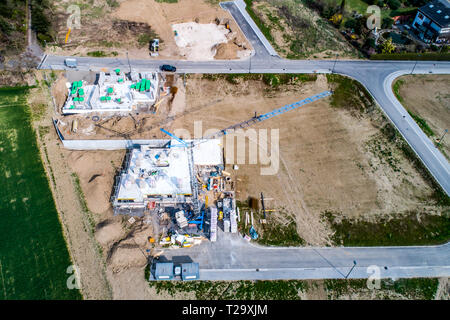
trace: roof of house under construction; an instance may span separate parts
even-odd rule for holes
[[[120,183],[118,187],[117,200],[129,200],[135,202],[142,202],[145,198],[162,195],[192,195],[190,180],[190,174],[187,149],[183,147],[160,147],[156,148],[148,145],[142,145],[138,148],[132,149],[128,164],[121,176]],[[216,139],[211,139],[199,144],[193,148],[194,161],[194,165],[217,165],[222,164],[222,151],[220,140]],[[170,144],[175,145],[180,144],[174,140]]]
[[[133,110],[140,103],[146,103],[151,104],[155,102],[158,94],[159,78],[157,72],[149,72],[141,73],[133,72],[127,75],[118,68],[110,73],[100,72],[97,84],[87,84],[80,80],[72,83],[66,83],[68,91],[68,97],[62,109],[63,114],[98,112],[127,112]]]

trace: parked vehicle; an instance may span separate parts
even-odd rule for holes
[[[176,67],[175,66],[164,64],[166,65],[161,65],[160,68],[160,70],[165,71],[171,72],[175,72],[176,71]]]
[[[73,58],[66,58],[65,61],[64,60],[66,66],[70,68],[76,68],[77,66],[77,60]]]

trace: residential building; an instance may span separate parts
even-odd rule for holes
[[[412,25],[420,38],[426,42],[444,41],[450,39],[450,0],[434,0],[419,8]]]

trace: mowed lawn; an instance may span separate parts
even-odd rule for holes
[[[74,289],[70,291],[65,283],[70,275],[66,273],[66,269],[72,264],[65,241],[47,178],[40,157],[35,135],[30,122],[30,112],[26,102],[27,88],[0,88],[0,248],[0,299],[81,299],[80,291]]]

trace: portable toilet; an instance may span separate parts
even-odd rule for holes
[[[78,126],[78,121],[76,118],[74,121],[73,119],[72,126],[72,132],[75,133],[77,132]]]
[[[184,264],[181,264],[182,273],[181,271],[182,279],[183,280],[185,281],[190,280],[198,280],[199,278],[199,264],[197,263],[183,263]]]
[[[154,275],[156,280],[169,280],[173,279],[174,275],[174,267],[172,262],[163,263],[159,262],[155,264],[155,270]]]

